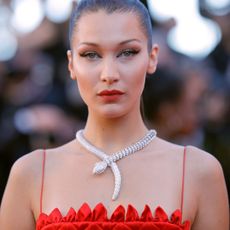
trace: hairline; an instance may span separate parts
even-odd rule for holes
[[[147,41],[147,46],[148,52],[150,52],[149,41],[149,39],[147,33],[148,33],[145,29],[141,22],[142,22],[142,18],[139,12],[134,8],[129,8],[131,9],[126,8],[120,9],[116,9],[112,11],[106,8],[98,7],[96,8],[95,6],[95,9],[87,9],[83,12],[81,13],[77,19],[78,23],[74,25],[70,38],[71,36],[70,44],[70,48],[72,51],[72,44],[74,36],[74,32],[75,34],[77,31],[78,25],[82,17],[86,16],[93,13],[97,13],[101,11],[106,13],[107,15],[114,14],[128,14],[126,13],[132,14],[138,17],[138,19],[137,21],[139,25],[139,27],[145,37],[146,37]],[[151,45],[152,47],[152,42]]]

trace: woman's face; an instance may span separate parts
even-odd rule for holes
[[[136,14],[132,13],[116,13],[108,14],[102,10],[97,12],[93,12],[83,15],[78,22],[77,27],[73,35],[72,46],[72,51],[68,51],[69,67],[72,79],[77,81],[80,93],[88,107],[89,113],[95,113],[109,118],[113,118],[125,115],[131,111],[139,111],[140,98],[143,90],[146,72],[152,73],[156,70],[158,47],[154,46],[150,54],[147,49],[147,38],[141,28]]]

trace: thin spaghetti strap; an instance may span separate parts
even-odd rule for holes
[[[40,199],[40,213],[42,213],[43,207],[42,208],[43,200],[43,196],[44,184],[45,168],[46,155],[46,151],[44,148],[43,153],[42,167],[42,171],[41,184]]]
[[[184,198],[184,190],[185,174],[186,158],[186,145],[184,148],[183,159],[182,174],[182,182],[181,187],[182,185],[181,190],[181,212],[183,216],[183,212]]]

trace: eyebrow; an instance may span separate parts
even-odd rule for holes
[[[123,41],[119,43],[119,45],[123,45],[131,42],[136,42],[140,43],[142,42],[138,39],[130,39]],[[80,44],[80,45],[84,45],[95,46],[95,47],[100,46],[98,44],[91,42],[83,42],[81,43]]]

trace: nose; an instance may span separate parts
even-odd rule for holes
[[[102,64],[101,77],[101,79],[102,81],[108,84],[112,84],[118,81],[119,81],[119,72],[118,67],[116,61],[111,58],[106,58]]]

